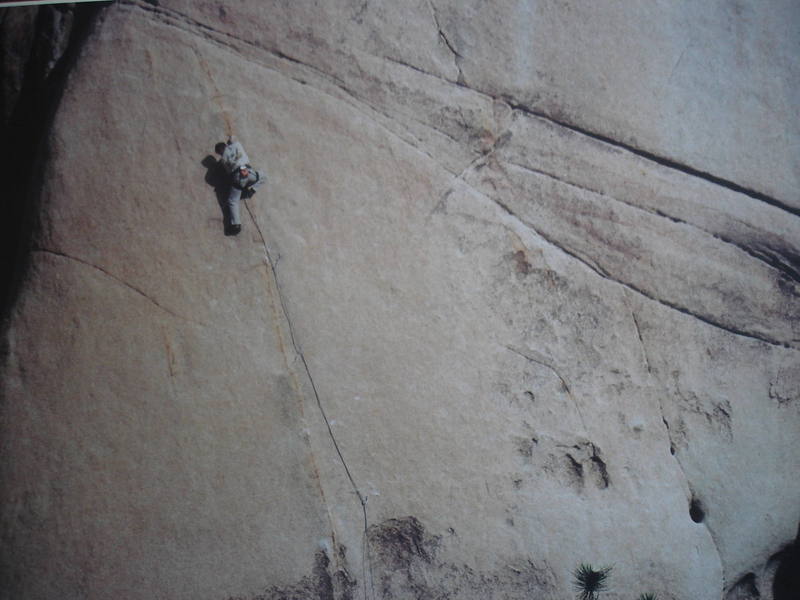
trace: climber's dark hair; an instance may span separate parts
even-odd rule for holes
[[[223,142],[220,142],[215,145],[215,152],[221,156],[224,152],[227,145]]]

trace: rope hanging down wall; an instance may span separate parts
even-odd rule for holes
[[[367,496],[361,492],[349,468],[334,434],[306,359],[297,341],[292,323],[286,307],[275,266],[262,230],[246,199],[243,198],[244,205],[257,232],[264,250],[264,261],[277,294],[279,307],[288,328],[292,348],[302,364],[303,370],[312,390],[316,405],[325,424],[332,443],[353,490],[360,503],[363,517],[362,577],[364,600],[375,597],[372,563],[369,550]],[[209,65],[196,46],[191,46],[213,89],[213,98],[218,107],[224,123],[226,136],[230,137],[235,134],[233,120],[223,101],[223,95],[217,85]],[[372,594],[368,594],[367,579],[370,583],[369,587]]]

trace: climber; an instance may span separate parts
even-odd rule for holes
[[[237,235],[241,230],[240,207],[240,199],[251,197],[255,192],[266,180],[266,176],[255,169],[249,163],[249,159],[241,144],[233,138],[229,138],[227,143],[220,143],[215,146],[215,151],[222,156],[219,162],[230,180],[230,188],[227,198],[228,225],[225,232],[230,235]]]

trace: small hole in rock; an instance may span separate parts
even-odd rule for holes
[[[676,450],[674,446],[675,445],[670,445],[670,453],[671,455],[675,455],[676,454]]]
[[[705,518],[705,511],[699,499],[695,497],[693,497],[690,503],[689,513],[692,520],[696,523],[702,523]]]

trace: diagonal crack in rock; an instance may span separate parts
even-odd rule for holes
[[[634,284],[618,279],[590,258],[563,244],[551,236],[544,233],[529,222],[520,217],[504,202],[464,182],[463,184],[480,196],[496,205],[512,218],[525,228],[531,231],[550,245],[556,248],[573,259],[581,263],[597,275],[606,280],[619,285],[661,305],[681,313],[713,327],[732,334],[776,346],[798,351],[798,348],[788,343],[773,339],[755,332],[747,331],[718,321],[712,317],[697,313],[675,302],[660,298]]]
[[[437,8],[428,0],[438,33],[458,61],[459,78],[456,82],[401,60],[387,57],[382,58],[422,74],[471,91],[494,101],[503,101],[514,111],[530,117],[541,119],[549,123],[616,148],[624,150],[659,165],[722,187],[768,204],[796,216],[800,216],[800,210],[775,197],[724,178],[611,137],[554,117],[543,111],[535,109],[508,96],[500,96],[467,84],[463,79],[460,62],[463,58],[440,27]],[[140,9],[173,21],[167,24],[179,26],[175,21],[181,22],[180,28],[203,36],[213,42],[221,44],[238,53],[237,42],[310,70],[336,86],[351,98],[368,106],[383,116],[393,121],[397,120],[369,102],[338,77],[314,65],[284,53],[276,48],[269,48],[258,42],[244,39],[210,26],[177,11],[142,3],[136,0],[121,0],[121,4]],[[792,265],[786,270],[786,263],[773,256],[771,252],[761,252],[772,257],[775,267],[796,275],[800,274],[800,268]],[[430,123],[415,119],[420,124],[443,133]],[[759,252],[754,249],[751,255],[758,256]],[[403,141],[424,152],[407,140]]]
[[[318,389],[307,360],[297,340],[292,320],[287,309],[283,291],[276,270],[276,261],[273,260],[263,232],[248,203],[244,201],[245,207],[257,231],[264,250],[264,260],[267,265],[277,293],[279,305],[285,322],[288,328],[292,348],[299,359],[312,390],[313,395],[321,417],[325,424],[333,446],[356,496],[361,506],[363,519],[363,540],[367,539],[368,529],[367,496],[361,492],[349,467],[334,433],[322,402]],[[367,599],[367,564],[370,563],[368,546],[365,541],[363,560],[363,576],[364,598]]]
[[[72,261],[91,268],[101,273],[105,276],[113,280],[144,298],[149,302],[165,312],[176,318],[198,324],[202,324],[177,313],[159,302],[152,296],[140,288],[128,282],[104,268],[89,261],[68,254],[60,251],[38,247],[34,247],[31,251],[58,257]]]
[[[660,388],[666,391],[666,386],[658,378],[652,370],[648,356],[647,346],[643,337],[636,313],[630,305],[628,306],[634,325],[639,343],[642,349],[647,370],[648,378]],[[659,413],[671,446],[673,441],[669,423],[666,418],[664,411],[664,405],[660,394],[656,394]],[[722,557],[719,546],[714,533],[707,521],[703,521],[715,550],[718,562],[722,565]],[[691,494],[692,486],[689,477],[678,455],[671,451],[671,453]],[[626,294],[626,304],[628,304],[627,299],[627,291]]]
[[[237,43],[246,46],[252,50],[299,67],[326,82],[344,94],[349,103],[389,134],[428,158],[436,165],[449,173],[454,174],[453,170],[444,164],[423,147],[413,142],[416,138],[405,123],[366,99],[348,86],[345,81],[311,64],[289,55],[277,49],[268,48],[259,43],[241,38],[208,26],[176,11],[142,4],[133,0],[122,0],[122,5],[140,9],[154,16],[155,21],[166,26],[173,27],[191,35],[197,35],[212,44],[217,44],[234,53],[243,60],[274,71],[302,85],[309,85],[308,81],[304,78],[282,71],[251,56],[244,55]],[[452,135],[442,129],[413,116],[408,116],[412,121],[439,134],[455,144],[461,144]],[[376,115],[403,128],[404,136],[388,127]],[[342,96],[334,94],[318,85],[315,89],[342,102]],[[384,57],[385,60],[410,68],[414,67],[396,59]],[[192,49],[198,53],[196,46],[192,45]],[[208,68],[201,64],[208,75]],[[428,74],[420,69],[415,69],[421,73]]]
[[[571,388],[566,380],[555,367],[542,357],[536,357],[532,351],[523,351],[517,348],[510,346],[505,346],[507,350],[531,362],[545,367],[555,374],[560,381],[564,390],[572,401],[583,427],[584,433],[588,439],[588,429],[579,404],[572,392]]]
[[[461,86],[468,87],[461,67],[462,55],[456,48],[442,28],[438,16],[438,10],[432,0],[428,0],[428,4],[431,11],[433,20],[439,37],[453,55],[454,63],[458,73],[456,84]]]
[[[660,165],[685,174],[704,180],[735,192],[740,193],[778,208],[795,216],[800,216],[800,209],[762,192],[752,189],[729,180],[680,162],[637,147],[577,125],[555,118],[544,112],[527,106],[512,99],[506,100],[512,108],[526,114],[543,119],[551,123],[612,146],[622,149]]]
[[[796,282],[800,282],[800,256],[785,248],[777,248],[766,242],[759,245],[747,245],[731,237],[720,234],[680,218],[671,215],[661,210],[653,210],[623,199],[608,194],[602,191],[567,180],[553,173],[530,166],[507,160],[500,161],[509,166],[547,178],[572,188],[598,195],[637,210],[666,219],[674,223],[690,227],[724,243],[735,247]]]

